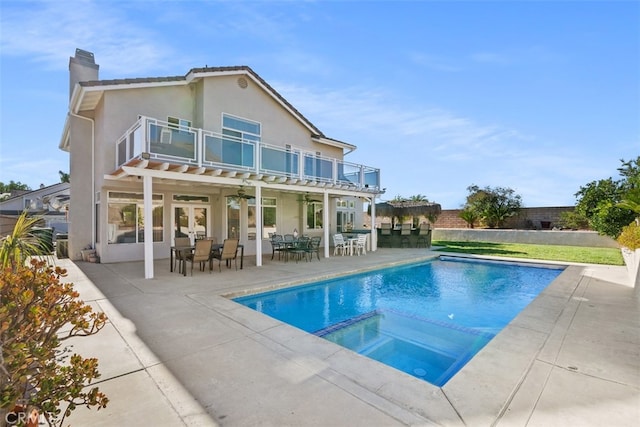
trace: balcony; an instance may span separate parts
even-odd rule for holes
[[[204,168],[229,173],[248,173],[254,176],[274,178],[279,182],[298,183],[311,185],[339,187],[372,192],[377,192],[380,187],[380,173],[379,169],[322,156],[290,146],[274,145],[259,141],[253,141],[197,128],[182,126],[148,117],[140,116],[137,122],[116,142],[116,170],[131,160],[143,157],[153,161]]]

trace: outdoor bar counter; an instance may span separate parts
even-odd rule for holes
[[[408,237],[409,241],[409,247],[414,248],[419,247],[423,247],[427,248],[431,247],[432,233],[432,229],[430,229],[426,235],[419,235],[419,228],[412,229],[410,236],[401,236],[401,229],[391,229],[391,236],[381,234],[382,229],[377,228],[378,247],[392,247],[394,248],[407,247],[407,245],[402,245],[402,237]]]

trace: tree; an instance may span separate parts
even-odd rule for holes
[[[636,193],[640,187],[640,157],[634,160],[626,162],[621,159],[622,167],[617,169],[623,179],[616,180],[609,178],[591,182],[581,187],[575,195],[578,200],[575,209],[576,213],[588,219],[590,228],[615,239],[619,236],[623,228],[635,219],[636,215],[630,205],[622,201],[633,202]]]
[[[68,173],[66,173],[61,170],[59,170],[60,180],[61,183],[69,183],[70,181],[70,174]]]
[[[626,192],[623,197],[622,201],[617,204],[617,207],[630,210],[636,215],[635,220],[636,224],[640,226],[640,187],[634,188]]]
[[[35,226],[41,221],[41,217],[37,216],[31,217],[27,216],[26,209],[18,218],[11,233],[1,240],[0,253],[0,268],[4,269],[8,268],[14,270],[20,266],[24,265],[26,260],[32,256],[41,254],[45,252],[46,242],[39,236],[33,232]]]
[[[512,188],[498,187],[492,188],[488,186],[481,189],[476,185],[473,184],[467,188],[469,193],[463,210],[470,210],[490,228],[501,227],[508,218],[517,214],[522,206],[521,197]]]
[[[418,194],[416,195],[414,195],[409,198],[410,201],[423,202],[429,202],[429,200],[426,195]]]
[[[473,229],[474,227],[475,222],[478,220],[478,216],[476,212],[472,209],[470,207],[466,207],[457,215],[467,223],[468,227]]]
[[[16,190],[31,190],[31,188],[26,184],[24,184],[18,181],[18,183],[12,180],[7,184],[3,184],[5,183],[0,182],[0,193],[5,193],[10,192]]]
[[[5,183],[0,182],[0,201],[5,199],[9,197],[12,192],[16,190],[25,190],[27,191],[32,189],[28,185],[20,182],[15,182],[12,180],[7,184],[3,184]]]
[[[0,420],[7,420],[19,413],[29,414],[33,411],[43,415],[50,426],[61,426],[65,418],[79,405],[105,407],[109,399],[96,387],[86,388],[93,380],[99,378],[98,361],[94,358],[83,358],[77,354],[71,354],[71,347],[61,345],[66,339],[95,334],[105,326],[106,316],[102,313],[93,313],[91,307],[78,299],[79,295],[70,283],[62,283],[60,279],[66,275],[66,271],[58,267],[53,268],[42,258],[30,257],[30,263],[26,262],[32,252],[40,246],[41,242],[34,241],[32,230],[33,223],[23,213],[11,235],[1,240],[0,253],[2,264],[0,271]],[[65,403],[67,408],[60,408]]]
[[[617,204],[617,207],[630,210],[635,216],[635,221],[622,228],[620,235],[617,237],[617,241],[624,247],[630,250],[635,250],[640,249],[640,177],[639,158],[632,162],[623,162],[623,167],[618,169],[622,176],[626,178],[625,186],[627,190],[623,195],[622,201]]]
[[[565,228],[580,230],[581,229],[589,229],[589,223],[588,218],[578,213],[574,210],[572,211],[560,212],[560,224]]]

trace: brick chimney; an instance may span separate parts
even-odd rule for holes
[[[90,52],[77,48],[74,57],[70,57],[69,66],[70,85],[69,86],[69,97],[71,98],[75,86],[78,82],[85,81],[99,80],[99,65],[95,63],[94,54]]]

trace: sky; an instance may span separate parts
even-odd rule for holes
[[[77,47],[94,53],[101,79],[180,76],[197,67],[248,65],[327,136],[358,146],[345,160],[381,169],[382,200],[421,195],[449,210],[463,206],[470,186],[514,189],[526,207],[571,206],[580,187],[598,179],[617,178],[621,161],[640,157],[640,1],[443,1],[149,1],[0,0],[0,182],[17,181],[34,188],[60,182],[59,171],[69,172],[68,154],[58,149],[67,112],[69,95],[68,64]]]

